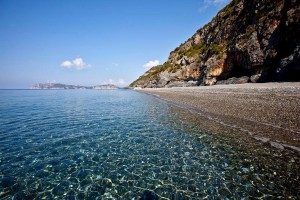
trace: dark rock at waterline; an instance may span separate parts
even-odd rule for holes
[[[300,75],[300,45],[296,46],[292,54],[280,60],[280,66],[276,69],[276,73],[274,79],[279,81],[282,80],[289,80],[293,81],[294,80],[298,80]]]

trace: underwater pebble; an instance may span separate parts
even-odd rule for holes
[[[284,148],[284,146],[279,143],[275,142],[270,142],[271,146],[276,148],[281,149],[283,150]]]

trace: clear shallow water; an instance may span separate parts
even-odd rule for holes
[[[265,199],[274,198],[287,198],[296,199],[300,197],[299,168],[299,156],[290,152],[278,150],[252,140],[242,134],[184,110],[175,107],[148,95],[126,90],[111,91],[79,90],[48,91],[32,90],[1,90],[0,95],[0,198],[7,199],[151,199],[223,199],[260,198]]]

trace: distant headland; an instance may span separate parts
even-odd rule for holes
[[[119,89],[118,87],[112,84],[99,85],[93,86],[88,86],[70,85],[58,83],[39,83],[32,86],[31,89],[86,89],[103,90],[112,90]]]

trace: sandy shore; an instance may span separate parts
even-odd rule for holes
[[[175,88],[140,89],[137,91],[158,96],[163,99],[203,115],[207,116],[213,120],[218,120],[227,126],[236,127],[261,142],[268,143],[275,147],[285,149],[285,148],[292,149],[300,153],[300,83],[265,83],[261,84],[222,85],[199,87]]]

